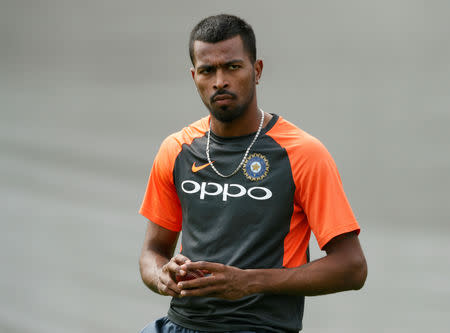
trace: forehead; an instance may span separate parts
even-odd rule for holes
[[[215,43],[209,43],[198,40],[194,41],[193,48],[194,53],[195,65],[198,66],[204,64],[208,64],[212,65],[225,63],[232,60],[250,60],[244,48],[242,40],[240,36],[235,36],[235,37],[222,41]]]

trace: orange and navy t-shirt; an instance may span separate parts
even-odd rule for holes
[[[218,176],[207,161],[206,150],[209,117],[204,118],[165,139],[155,159],[140,213],[154,223],[173,231],[182,231],[182,253],[193,261],[201,260],[226,264],[244,269],[259,268],[293,268],[307,263],[310,234],[313,230],[321,249],[335,236],[352,231],[359,232],[359,227],[346,197],[336,165],[329,153],[320,141],[279,116],[273,115],[271,120],[261,133],[248,155],[241,169],[231,177],[225,178]],[[173,298],[168,314],[170,319],[182,326],[203,331],[226,331],[248,329],[261,329],[271,331],[297,331],[301,329],[304,303],[304,296],[255,294],[235,301],[230,301],[209,297]],[[255,134],[229,138],[220,137],[211,132],[210,143],[210,155],[215,167],[223,174],[230,174],[235,170]]]

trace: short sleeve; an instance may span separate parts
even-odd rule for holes
[[[298,178],[299,187],[296,191],[296,198],[300,203],[307,217],[308,222],[316,238],[321,249],[333,238],[341,234],[353,231],[359,233],[360,228],[344,192],[343,186],[337,168],[333,159],[327,150],[320,141],[315,138],[309,142],[303,152],[305,157],[299,165]]]
[[[182,219],[181,206],[175,187],[173,179],[173,172],[175,160],[181,149],[178,143],[173,138],[168,137],[162,144],[157,154],[153,164],[145,194],[139,213],[153,222],[167,229],[177,232],[181,230]]]

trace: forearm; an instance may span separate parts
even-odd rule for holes
[[[296,268],[284,269],[260,269],[246,270],[245,273],[250,293],[294,294],[307,296],[322,295],[343,291],[360,289],[363,285],[367,274],[367,269],[364,257],[350,261],[343,258],[339,258],[339,255],[329,255],[322,258]]]
[[[173,261],[172,257],[177,243],[179,233],[164,228],[150,221],[149,220],[139,262],[141,277],[145,285],[149,287],[153,291],[160,294],[169,295],[173,296],[177,292],[173,290],[173,283],[171,276],[173,269],[169,269],[169,264]]]
[[[160,293],[158,286],[158,282],[160,273],[163,266],[167,264],[171,259],[167,256],[159,253],[155,251],[147,250],[141,255],[139,263],[141,277],[145,285],[155,292]]]

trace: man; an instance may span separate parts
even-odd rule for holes
[[[224,332],[295,332],[301,330],[305,296],[319,295],[362,288],[367,274],[367,265],[358,239],[359,227],[346,198],[336,166],[325,147],[316,139],[277,115],[263,112],[257,105],[256,88],[263,70],[263,60],[257,60],[254,33],[248,24],[235,16],[219,15],[205,18],[195,26],[190,37],[191,74],[199,94],[211,114],[169,137],[163,142],[154,162],[140,213],[150,219],[140,260],[141,277],[147,286],[159,294],[173,296],[167,316],[147,326],[142,332],[192,332],[201,331]],[[308,246],[311,229],[315,234],[319,245],[328,255],[309,263]],[[173,256],[178,237],[182,229],[181,253]]]

